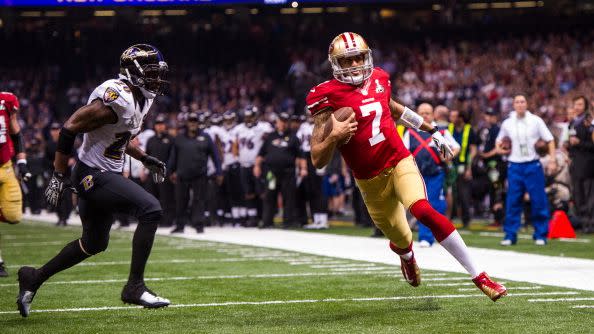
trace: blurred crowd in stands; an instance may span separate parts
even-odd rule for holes
[[[277,20],[229,24],[223,18],[221,22],[196,21],[166,32],[148,27],[131,29],[130,35],[140,38],[132,39],[125,34],[105,34],[107,28],[97,26],[80,28],[56,27],[21,40],[27,29],[20,26],[11,38],[3,36],[2,43],[14,42],[24,48],[38,49],[39,53],[4,62],[1,72],[0,89],[16,93],[21,103],[20,118],[24,131],[30,168],[35,177],[26,185],[25,204],[34,214],[45,208],[42,192],[51,173],[52,128],[57,128],[75,110],[86,103],[90,92],[102,82],[116,75],[119,53],[131,42],[150,34],[150,41],[162,50],[171,68],[170,87],[166,96],[160,97],[146,123],[147,131],[138,137],[144,145],[153,136],[156,116],[173,138],[184,132],[189,114],[208,115],[200,118],[201,127],[208,128],[218,116],[233,112],[238,123],[242,122],[244,110],[249,106],[257,106],[259,120],[273,124],[282,111],[291,115],[295,131],[305,119],[305,97],[311,87],[332,77],[326,59],[327,44],[340,27],[328,28],[320,18],[297,22]],[[365,36],[373,50],[374,64],[390,74],[393,85],[393,97],[414,108],[423,102],[444,106],[436,117],[446,123],[459,116],[463,123],[471,124],[477,150],[473,163],[470,216],[500,223],[501,217],[493,214],[501,203],[490,197],[488,168],[483,165],[486,137],[484,129],[500,123],[511,112],[513,96],[524,93],[530,111],[543,118],[555,137],[558,149],[558,170],[548,171],[550,187],[557,189],[551,192],[551,208],[576,214],[571,195],[570,156],[581,154],[594,163],[592,143],[582,148],[573,140],[572,121],[591,122],[594,114],[593,96],[594,88],[594,30],[545,32],[499,33],[442,38],[438,35],[411,34],[402,38],[397,34],[383,33],[381,23],[372,29],[363,22],[354,22],[349,28]],[[351,209],[345,207],[355,202],[355,223],[371,226],[371,221],[362,208],[348,171],[339,159],[323,175],[330,216],[340,216]],[[226,223],[247,224],[236,215],[210,212],[207,224]],[[572,219],[577,227],[592,233],[594,224]],[[576,96],[585,96],[585,106],[576,108]],[[145,172],[135,175],[141,183],[148,183]],[[462,218],[455,209],[448,214]],[[176,36],[189,32],[178,41]]]

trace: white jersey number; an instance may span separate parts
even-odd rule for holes
[[[5,143],[7,142],[7,138],[6,134],[7,132],[7,128],[6,119],[4,115],[3,115],[1,116],[0,117],[0,143]]]
[[[383,111],[382,106],[380,102],[374,102],[369,104],[363,105],[360,108],[363,117],[370,116],[372,112],[376,112],[374,118],[372,122],[372,131],[371,138],[369,138],[369,142],[371,146],[373,146],[385,140],[386,139],[384,135],[380,130],[381,116]]]

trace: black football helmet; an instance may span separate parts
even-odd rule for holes
[[[131,84],[156,95],[163,95],[164,90],[169,83],[166,79],[168,71],[168,66],[162,54],[156,47],[146,44],[137,44],[130,47],[123,52],[120,58],[120,74],[124,76]]]

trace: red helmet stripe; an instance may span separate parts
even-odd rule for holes
[[[341,36],[345,44],[345,47],[348,48],[349,48],[349,44],[347,38],[345,34],[341,34]]]
[[[352,43],[353,47],[357,47],[353,34],[354,33],[349,33]]]

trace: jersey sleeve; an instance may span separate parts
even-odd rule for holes
[[[110,107],[119,115],[124,114],[131,103],[132,95],[127,85],[120,81],[111,79],[105,82],[96,88],[91,95],[91,100],[101,99],[105,105]]]
[[[328,108],[335,109],[331,101],[330,93],[331,91],[327,86],[328,81],[317,86],[312,88],[309,92],[306,98],[306,102],[307,108],[311,115],[315,115],[314,116],[324,109]]]

